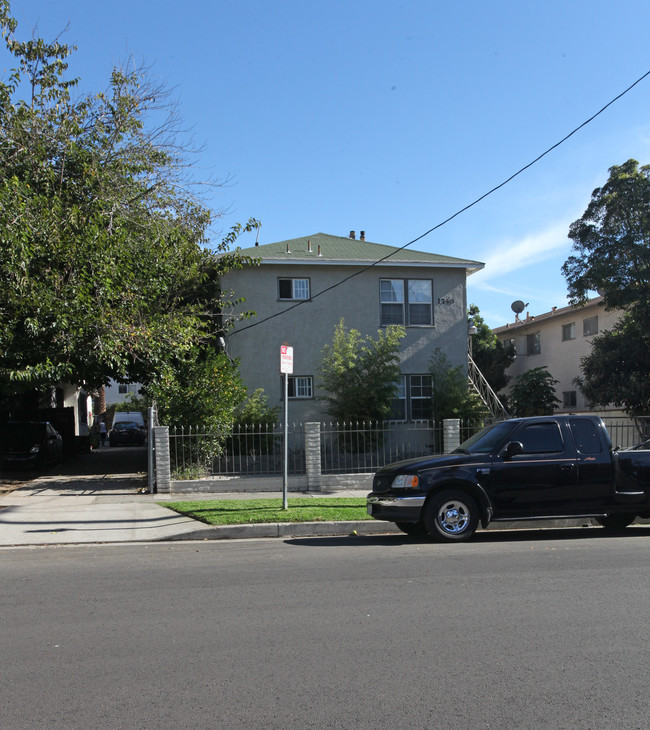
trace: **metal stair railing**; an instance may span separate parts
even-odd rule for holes
[[[498,397],[470,355],[468,353],[468,379],[470,384],[475,390],[483,402],[490,412],[493,418],[509,418],[510,416]]]

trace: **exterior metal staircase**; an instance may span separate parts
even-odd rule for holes
[[[506,419],[510,417],[507,411],[468,352],[468,377],[469,383],[474,389],[490,412],[493,418],[498,419]]]

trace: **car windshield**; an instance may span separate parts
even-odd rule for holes
[[[451,453],[465,453],[474,454],[491,452],[497,445],[503,441],[512,430],[514,426],[511,422],[500,422],[486,427],[465,441],[456,449]]]

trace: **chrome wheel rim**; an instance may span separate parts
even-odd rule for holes
[[[458,500],[454,500],[443,503],[438,512],[437,519],[439,527],[444,533],[456,535],[461,533],[468,527],[470,519],[470,512],[467,506]]]

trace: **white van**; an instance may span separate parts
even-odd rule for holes
[[[122,422],[129,422],[136,423],[140,428],[145,429],[145,421],[141,412],[137,411],[116,411],[113,418],[112,427],[114,428],[117,423]]]

